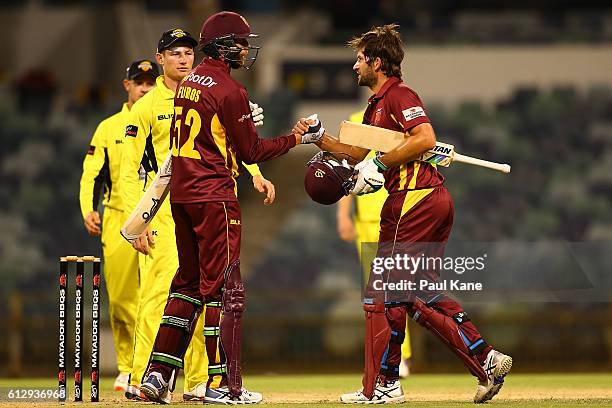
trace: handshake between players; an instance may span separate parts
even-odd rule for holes
[[[302,136],[302,143],[313,143],[320,147],[323,151],[314,156],[308,163],[309,169],[305,178],[305,189],[313,200],[322,204],[332,204],[338,201],[343,195],[361,195],[375,192],[382,188],[385,180],[382,172],[388,168],[376,157],[368,160],[363,160],[369,151],[359,147],[342,144],[336,139],[327,134],[316,114],[303,118],[298,121],[292,130],[294,134]],[[333,148],[334,153],[328,152],[326,148]]]

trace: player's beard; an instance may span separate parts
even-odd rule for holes
[[[377,81],[377,78],[374,72],[374,70],[369,67],[363,71],[365,72],[359,74],[358,81],[358,85],[361,86],[365,86],[371,88],[375,86]]]

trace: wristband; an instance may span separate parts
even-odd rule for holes
[[[373,160],[374,164],[378,167],[380,172],[384,172],[384,171],[388,170],[388,166],[381,162],[378,157],[375,157]]]

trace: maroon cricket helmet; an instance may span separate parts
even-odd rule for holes
[[[236,69],[241,68],[250,69],[256,61],[260,47],[249,44],[248,39],[258,36],[253,34],[250,26],[244,17],[239,14],[232,12],[224,11],[212,15],[204,22],[200,34],[200,48],[206,55],[215,59],[222,59],[229,64],[231,68]],[[248,50],[248,56],[245,58],[240,58],[241,52],[246,49]]]
[[[344,196],[349,194],[355,183],[353,176],[354,172],[353,168],[344,160],[339,159],[330,152],[323,151],[318,153],[307,163],[308,169],[306,173],[304,183],[306,191],[313,201],[326,205],[334,204]]]
[[[257,35],[252,33],[251,27],[243,16],[235,12],[223,11],[214,14],[207,19],[203,24],[200,34],[200,44],[207,44],[218,39],[229,36],[233,36],[237,38],[250,38],[257,37]]]

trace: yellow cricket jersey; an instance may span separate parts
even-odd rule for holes
[[[362,196],[356,196],[355,209],[355,215],[356,221],[371,222],[380,222],[380,213],[383,205],[388,195],[387,191],[384,187],[375,193],[360,195]],[[362,123],[364,111],[360,111],[351,115],[349,119],[351,122]],[[371,158],[375,157],[375,152],[371,151],[366,158]]]
[[[98,126],[92,138],[89,149],[84,159],[82,176],[80,183],[80,193],[79,197],[81,211],[84,219],[91,211],[97,211],[102,190],[104,194],[103,205],[121,211],[123,207],[119,186],[119,176],[125,127],[129,112],[128,105],[124,103],[121,111],[102,121]]]
[[[175,92],[166,86],[163,74],[156,79],[156,87],[150,91],[135,103],[129,113],[124,134],[124,151],[122,155],[120,181],[122,188],[122,197],[126,214],[129,215],[136,206],[142,194],[146,191],[147,181],[151,181],[167,156],[170,146],[170,128],[173,116]],[[251,175],[261,175],[258,165],[244,165]],[[157,216],[167,215],[171,217],[169,205],[162,205]],[[143,177],[146,171],[147,177]]]
[[[141,98],[133,105],[128,117],[124,131],[124,150],[122,155],[120,181],[122,188],[122,195],[126,215],[129,215],[136,206],[147,186],[147,182],[152,180],[165,159],[169,150],[169,133],[173,112],[174,91],[165,86],[163,75],[156,78],[156,86]],[[166,209],[166,216],[170,215],[168,206],[162,206],[159,211],[159,217]]]

